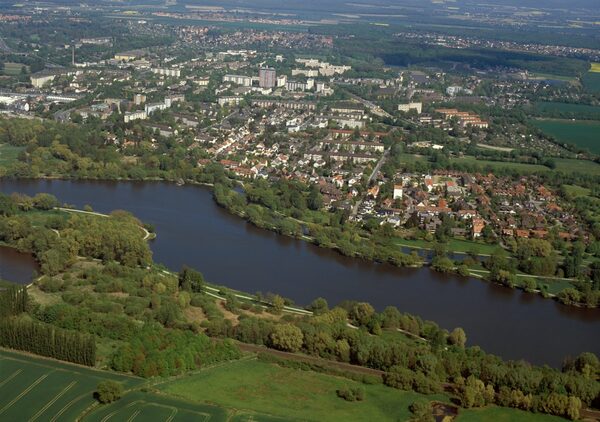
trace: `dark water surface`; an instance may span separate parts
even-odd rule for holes
[[[35,273],[39,270],[37,263],[31,255],[26,253],[22,253],[12,248],[4,246],[0,246],[0,279],[10,281],[14,283],[27,284],[31,281]]]
[[[401,310],[435,321],[445,328],[464,327],[470,344],[478,344],[487,351],[509,359],[525,359],[538,364],[560,365],[565,356],[590,351],[600,355],[600,309],[581,309],[568,307],[540,297],[473,279],[438,274],[428,269],[403,269],[343,257],[335,252],[256,228],[218,207],[212,199],[210,191],[202,187],[177,185],[158,182],[101,182],[44,180],[38,181],[0,180],[0,190],[6,193],[20,192],[32,195],[38,192],[48,192],[58,197],[60,201],[82,207],[89,203],[96,211],[109,212],[115,209],[124,209],[156,227],[158,237],[151,244],[155,260],[177,271],[185,264],[201,270],[209,281],[252,293],[257,292],[275,292],[293,299],[299,304],[306,304],[319,296],[326,298],[331,305],[345,299],[367,301],[380,310],[389,305],[395,305]]]

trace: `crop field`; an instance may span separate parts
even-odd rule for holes
[[[600,73],[600,63],[594,63],[596,62],[592,63],[591,64],[590,72]]]
[[[411,416],[408,406],[417,399],[426,397],[431,400],[448,401],[448,397],[444,395],[426,396],[413,392],[400,391],[380,384],[372,385],[364,385],[348,379],[312,372],[280,367],[276,365],[259,361],[246,361],[235,362],[225,367],[211,369],[167,383],[159,387],[164,392],[193,401],[213,403],[229,408],[238,409],[246,413],[254,411],[267,413],[271,415],[268,420],[279,417],[289,420],[332,421],[362,421],[366,420],[387,421],[409,420]],[[360,402],[348,402],[338,397],[335,390],[345,387],[360,386],[365,389],[365,400]],[[242,414],[238,420],[246,420]],[[263,420],[260,416],[254,420]]]
[[[23,66],[24,67],[25,67],[27,72],[29,72],[29,66],[25,66],[24,64],[20,63],[5,62],[4,65],[3,69],[3,73],[7,75],[17,75],[21,74]]]
[[[600,106],[594,106],[582,104],[575,104],[556,102],[544,102],[535,102],[535,110],[540,113],[547,115],[555,115],[557,117],[571,117],[579,119],[587,118],[600,119]],[[564,116],[557,115],[555,113],[562,113]]]
[[[95,401],[93,394],[99,382],[108,379],[112,379],[122,383],[126,389],[144,383],[143,379],[118,375],[45,359],[41,359],[0,349],[0,420],[11,421],[15,420],[44,421],[74,420]]]
[[[136,420],[147,422],[162,421],[182,422],[187,421],[202,421],[219,422],[228,420],[228,412],[224,409],[213,405],[193,403],[160,395],[135,391],[128,394],[122,399],[107,406],[100,406],[83,419],[87,422],[129,421]],[[261,418],[253,420],[267,420]],[[241,421],[249,419],[237,419]]]
[[[583,85],[585,89],[589,92],[596,93],[600,92],[600,72],[596,71],[590,71],[585,74],[582,79]]]
[[[533,123],[548,135],[555,137],[558,141],[575,145],[580,148],[587,149],[593,153],[600,154],[600,121],[575,121],[567,120],[554,119],[550,120],[537,120]]]

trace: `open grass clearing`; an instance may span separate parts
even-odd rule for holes
[[[20,147],[14,146],[7,144],[0,144],[0,166],[6,167],[11,165],[17,162],[19,154],[24,150],[24,147]]]
[[[212,403],[242,411],[256,411],[286,418],[321,421],[362,421],[366,420],[389,421],[407,420],[411,417],[408,407],[415,400],[425,396],[412,392],[406,392],[390,388],[383,385],[365,385],[346,379],[308,371],[296,370],[258,361],[243,361],[233,363],[222,368],[209,369],[198,374],[176,380],[160,386],[163,391],[189,400]],[[367,397],[361,402],[347,402],[337,396],[336,390],[345,387],[363,386]],[[428,397],[432,400],[448,401],[448,397],[442,394]]]

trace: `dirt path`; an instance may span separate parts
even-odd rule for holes
[[[293,353],[280,351],[256,345],[243,343],[238,343],[238,346],[242,351],[256,353],[264,353],[290,360],[309,363],[318,364],[342,370],[364,375],[383,376],[384,371],[359,366],[346,363],[327,360],[321,358],[305,355],[301,355]]]

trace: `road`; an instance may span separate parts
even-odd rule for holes
[[[354,94],[350,93],[348,93],[352,98],[360,102],[361,103],[370,110],[370,112],[378,116],[382,117],[393,118],[393,116],[387,112],[377,105],[372,102],[362,98]]]
[[[369,177],[366,184],[368,187],[376,176],[380,169],[383,164],[389,155],[390,150],[388,149],[384,151],[382,156],[377,163]],[[352,218],[356,217],[358,210],[364,199],[363,195],[356,203],[352,208],[351,217]]]

